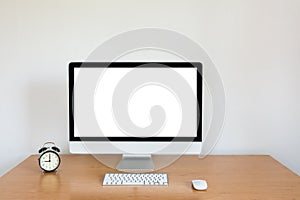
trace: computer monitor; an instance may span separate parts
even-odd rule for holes
[[[165,155],[200,154],[202,141],[202,64],[197,62],[80,62],[70,62],[69,67],[69,144],[71,153],[86,154],[122,154],[122,158],[116,168],[120,170],[151,170],[155,168],[151,159],[151,155]]]

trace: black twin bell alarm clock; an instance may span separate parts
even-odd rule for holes
[[[57,170],[61,162],[60,156],[59,155],[60,149],[56,146],[54,142],[46,142],[43,146],[43,147],[39,149],[40,156],[39,159],[38,158],[40,168],[45,172],[52,172]]]

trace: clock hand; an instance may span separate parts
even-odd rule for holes
[[[51,162],[51,155],[49,153],[49,162]]]

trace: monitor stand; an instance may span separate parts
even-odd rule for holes
[[[151,155],[136,155],[128,154],[124,154],[123,153],[122,158],[119,162],[116,168],[121,171],[152,171],[155,169],[154,166]]]

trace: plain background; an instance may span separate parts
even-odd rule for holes
[[[147,1],[134,0],[122,1],[112,0],[108,1],[88,0],[77,1],[71,0],[0,0],[0,7],[0,114],[0,132],[1,136],[0,155],[0,176],[31,154],[36,153],[39,147],[46,141],[53,140],[62,148],[63,153],[68,153],[67,82],[67,66],[70,61],[82,61],[99,45],[116,34],[138,28],[151,27],[170,29],[188,36],[204,48],[216,65],[224,83],[226,98],[226,120],[222,136],[214,150],[213,154],[269,154],[295,172],[300,174],[300,97],[300,1],[296,0],[209,0],[181,1],[177,0]]]

